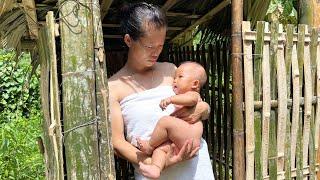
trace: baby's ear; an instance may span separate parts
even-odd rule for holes
[[[198,80],[194,80],[192,84],[192,87],[193,89],[200,88],[200,81]]]

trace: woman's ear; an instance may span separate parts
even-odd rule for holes
[[[131,47],[132,41],[132,40],[129,34],[125,34],[124,36],[124,40],[125,44],[129,47]]]

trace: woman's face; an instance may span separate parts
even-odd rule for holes
[[[164,43],[166,34],[166,28],[157,29],[154,27],[146,27],[145,34],[144,36],[134,41],[131,37],[131,42],[129,48],[129,54],[130,58],[134,61],[134,64],[142,68],[147,67],[152,67],[156,62],[163,48]]]

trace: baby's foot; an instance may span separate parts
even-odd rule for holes
[[[152,164],[148,165],[141,162],[139,164],[139,168],[141,172],[142,175],[149,178],[154,179],[158,179],[160,177],[160,173],[161,171],[159,167],[155,165]]]
[[[151,155],[154,149],[154,147],[153,149],[151,145],[150,147],[149,141],[145,140],[140,140],[142,139],[138,138],[137,139],[138,148],[143,152],[149,155]]]

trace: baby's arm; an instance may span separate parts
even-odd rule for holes
[[[194,106],[198,103],[200,98],[200,94],[197,92],[193,91],[189,91],[183,94],[180,94],[172,96],[162,100],[160,103],[160,107],[163,109],[165,109],[169,104],[173,104],[177,105],[191,107],[189,106]]]

